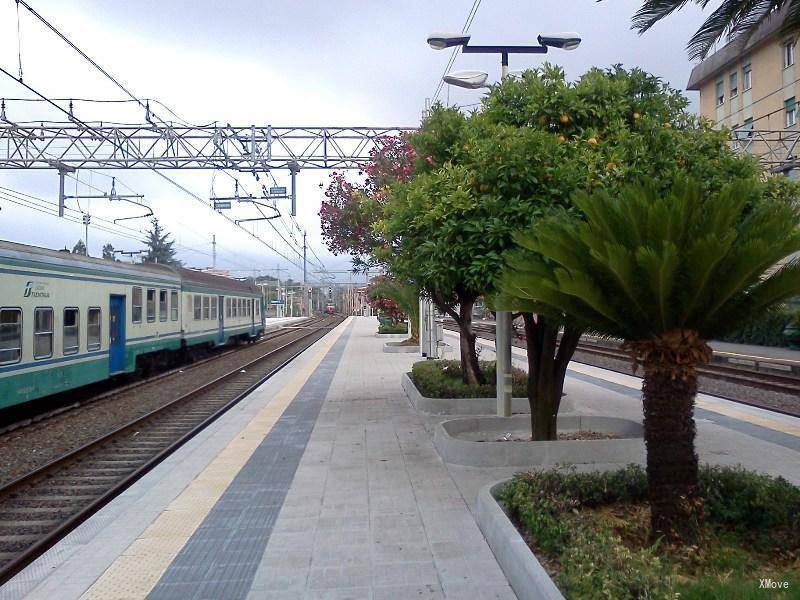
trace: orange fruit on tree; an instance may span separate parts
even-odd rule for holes
[[[562,125],[566,125],[568,124],[570,120],[569,116],[565,113],[562,113],[560,117],[560,121]]]
[[[598,143],[597,139],[594,137],[592,137],[588,139],[587,142],[589,145],[597,145]]]

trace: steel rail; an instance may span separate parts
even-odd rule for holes
[[[8,562],[0,567],[0,585],[4,584],[70,532],[142,477],[170,455],[290,363],[312,344],[306,344],[267,372],[259,376],[242,391],[236,392],[234,396],[179,437],[115,483],[111,487],[28,546]],[[56,471],[79,463],[81,459],[134,429],[164,416],[170,410],[217,389],[228,381],[250,368],[314,336],[322,337],[342,321],[334,317],[335,325],[328,327],[317,327],[297,338],[205,384],[65,455],[56,459],[0,488],[0,502],[20,499],[19,492],[44,480],[53,480]],[[4,509],[0,503],[0,513]]]

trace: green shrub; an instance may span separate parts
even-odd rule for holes
[[[400,324],[396,325],[380,325],[378,331],[379,334],[403,334],[408,333],[408,328],[407,324]]]
[[[634,465],[612,472],[577,473],[573,468],[519,474],[498,492],[498,498],[547,564],[557,570],[557,583],[567,598],[601,598],[608,599],[645,598],[652,599],[761,598],[765,592],[758,587],[761,576],[789,582],[789,590],[783,595],[770,589],[770,597],[791,598],[800,588],[800,579],[794,570],[800,545],[800,489],[783,479],[727,467],[703,467],[700,472],[701,492],[705,500],[705,519],[699,544],[685,549],[646,543],[649,512],[646,508],[647,484],[644,469]]]
[[[483,398],[496,396],[496,370],[494,362],[480,361],[479,365],[487,383],[483,385],[475,386],[466,385],[462,378],[463,374],[460,361],[446,360],[416,362],[412,367],[411,378],[417,388],[423,396],[434,398]],[[527,374],[520,369],[512,368],[512,396],[517,397],[527,397]]]
[[[746,344],[779,347],[788,347],[788,342],[782,332],[792,319],[794,315],[789,310],[777,310],[767,312],[753,320],[738,331],[730,335],[723,337],[721,341]]]

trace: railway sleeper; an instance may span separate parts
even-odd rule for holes
[[[66,508],[48,507],[15,507],[13,508],[0,508],[0,522],[14,521],[24,515],[33,515],[37,516],[41,519],[53,520],[57,519],[62,520],[72,515],[74,511]]]
[[[32,507],[65,508],[70,508],[76,505],[89,503],[97,499],[97,495],[68,495],[46,494],[37,494],[13,499],[13,507]]]
[[[100,476],[93,474],[87,474],[82,476],[72,477],[58,477],[48,482],[48,487],[70,487],[90,486],[92,487],[107,486],[116,482],[120,479],[120,475],[104,476]]]
[[[19,520],[17,521],[0,523],[0,541],[6,536],[27,535],[33,535],[40,536],[48,533],[57,527],[63,521],[59,520]]]
[[[19,535],[8,535],[0,536],[0,552],[18,553],[26,549],[38,540],[40,536],[33,534],[21,534]]]

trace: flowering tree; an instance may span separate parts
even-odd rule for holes
[[[366,179],[362,182],[347,181],[342,173],[334,172],[319,213],[323,238],[331,252],[338,255],[349,254],[358,262],[373,255],[374,249],[386,246],[385,242],[372,226],[380,219],[387,199],[386,188],[396,181],[407,181],[413,176],[415,152],[402,136],[384,136],[378,139],[378,146],[371,152],[371,160],[365,168]]]

